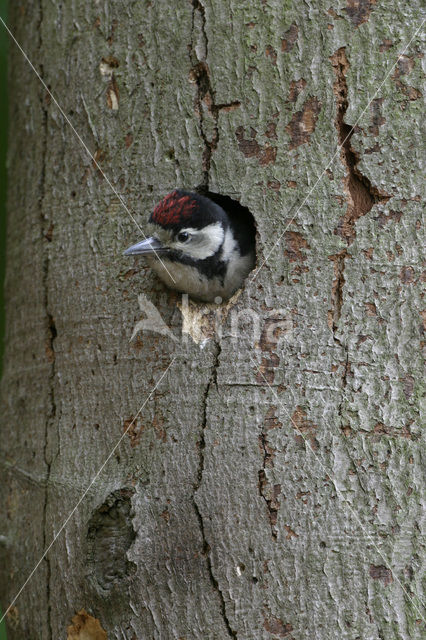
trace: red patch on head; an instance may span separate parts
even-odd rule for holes
[[[155,207],[152,216],[152,221],[163,226],[178,224],[190,217],[197,206],[196,202],[190,195],[180,195],[178,191],[173,191],[163,198]]]

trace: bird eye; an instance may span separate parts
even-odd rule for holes
[[[181,242],[186,242],[189,238],[189,234],[186,232],[180,232],[177,237],[178,241]]]

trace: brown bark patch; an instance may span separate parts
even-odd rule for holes
[[[279,637],[284,638],[290,634],[293,630],[293,626],[289,623],[284,624],[281,619],[270,614],[264,611],[264,627],[267,632],[271,634]]]
[[[87,613],[83,608],[72,618],[72,624],[67,629],[67,640],[107,640],[107,634],[101,625],[99,619],[95,618]]]
[[[296,102],[298,97],[302,91],[303,91],[306,86],[306,81],[302,78],[298,79],[300,80],[293,80],[290,84],[288,100],[288,102],[292,103]]]
[[[408,375],[400,380],[403,382],[403,391],[406,398],[407,399],[409,399],[413,393],[414,389],[414,382],[415,382],[413,377],[409,375]]]
[[[311,248],[307,241],[301,233],[292,231],[286,231],[285,234],[285,240],[287,248],[285,250],[285,256],[288,258],[289,262],[304,262],[307,258],[306,254],[301,250]]]
[[[296,427],[298,431],[305,433],[317,428],[317,426],[309,420],[307,418],[307,413],[304,409],[299,406],[297,406],[292,416],[292,424]]]
[[[107,41],[110,47],[112,45],[114,41],[115,31],[118,25],[118,20],[114,18],[112,22],[110,34],[107,40]]]
[[[400,279],[403,284],[410,284],[414,282],[414,274],[415,276],[414,269],[410,266],[403,266],[401,270],[399,275]]]
[[[274,460],[276,449],[269,444],[264,434],[261,434],[258,439],[259,448],[261,452],[264,456],[264,468],[274,468]]]
[[[393,582],[393,578],[391,570],[383,565],[377,566],[371,564],[369,571],[370,577],[377,580],[381,580],[385,586]]]
[[[47,359],[50,364],[54,363],[56,357],[54,347],[54,341],[57,336],[57,332],[55,322],[52,315],[48,313],[48,324],[47,337],[45,341],[45,351]]]
[[[347,250],[344,250],[336,254],[331,255],[327,258],[333,262],[334,279],[332,283],[331,298],[331,307],[328,312],[328,326],[334,333],[337,331],[338,325],[340,319],[343,302],[343,289],[345,281],[344,275],[345,261],[348,256]]]
[[[164,428],[164,418],[161,416],[154,415],[152,424],[154,428],[156,437],[163,442],[166,442],[167,438],[166,430]]]
[[[355,27],[359,27],[363,23],[368,21],[372,8],[376,4],[376,0],[347,0],[347,5],[344,9],[352,23]]]
[[[126,420],[124,421],[123,426],[123,432],[129,437],[131,446],[133,448],[139,444],[143,430],[143,426],[138,427],[137,420],[132,415]]]
[[[120,279],[125,280],[132,278],[132,277],[138,273],[139,273],[137,269],[132,269],[134,268],[127,270],[121,277],[120,275]]]
[[[87,181],[93,170],[95,171],[97,176],[102,179],[104,177],[100,167],[106,158],[107,156],[106,152],[99,148],[95,152],[93,159],[89,167],[87,167],[83,175],[82,179],[82,183],[86,184]]]
[[[388,222],[399,222],[401,219],[403,215],[403,211],[398,211],[390,210],[388,215],[387,213],[387,215],[382,212],[377,216],[376,221],[377,221],[379,226],[381,227],[385,226]]]
[[[51,242],[52,240],[53,235],[54,225],[55,224],[51,223],[48,229],[44,235],[44,236],[48,242]]]
[[[51,346],[50,340],[47,339],[45,343],[45,350],[47,361],[52,365],[55,360],[55,355],[54,351]]]
[[[275,147],[268,146],[263,148],[261,154],[260,153],[259,163],[261,166],[265,166],[271,163],[275,163],[277,151],[277,147]]]
[[[275,122],[269,122],[265,131],[265,136],[269,138],[270,139],[277,139],[276,126],[277,126]]]
[[[271,406],[268,410],[265,417],[264,421],[264,425],[267,431],[278,428],[282,428],[282,423],[278,420],[277,413],[277,406]]]
[[[259,480],[258,484],[260,496],[265,500],[268,511],[268,517],[271,528],[272,537],[276,542],[277,536],[276,526],[280,505],[278,498],[281,492],[281,485],[279,484],[271,485],[268,481],[265,470],[265,468],[258,471]]]
[[[367,302],[365,304],[367,315],[367,316],[372,317],[377,316],[377,309],[375,303]]]
[[[267,432],[272,429],[283,426],[278,421],[276,416],[277,406],[271,406],[267,413],[264,423],[264,428],[260,434],[258,439],[259,443],[259,448],[263,458],[262,468],[258,471],[258,482],[259,494],[265,501],[268,511],[268,516],[271,529],[271,534],[274,541],[277,539],[277,532],[275,527],[280,506],[279,496],[281,492],[281,484],[276,484],[272,485],[267,479],[266,469],[274,467],[274,460],[276,449],[269,444],[267,437]]]
[[[272,316],[265,319],[259,341],[259,346],[262,351],[271,353],[273,356],[281,336],[289,332],[294,326],[291,320],[285,317],[279,312],[275,312]]]
[[[299,29],[294,22],[290,27],[284,34],[284,38],[281,39],[281,52],[290,52],[293,48],[296,42],[298,37],[298,33]]]
[[[421,92],[417,89],[407,84],[405,84],[401,81],[401,77],[410,74],[414,67],[414,61],[412,57],[406,56],[400,56],[398,60],[396,65],[395,70],[391,77],[394,81],[397,87],[403,94],[407,96],[410,101],[416,100],[422,96]]]
[[[19,625],[19,611],[17,607],[15,606],[10,606],[7,611],[6,614],[6,619],[8,624],[11,629],[18,629]]]
[[[102,58],[102,63],[108,67],[111,71],[112,74],[113,70],[119,67],[119,61],[116,57],[112,56],[106,56]]]
[[[263,357],[256,378],[257,383],[262,385],[267,384],[273,384],[275,375],[275,370],[279,365],[280,361],[278,355],[274,353],[270,353],[269,357]]]
[[[286,531],[286,539],[288,540],[292,538],[293,537],[299,537],[299,536],[290,526],[286,525],[284,527]]]
[[[387,51],[393,46],[393,42],[390,39],[386,38],[385,38],[379,47],[379,51],[382,52]]]
[[[387,202],[390,196],[373,186],[368,178],[361,174],[357,166],[359,162],[359,157],[350,144],[354,129],[344,121],[348,106],[348,91],[346,77],[349,66],[344,46],[335,52],[330,58],[336,78],[333,87],[337,104],[336,126],[341,152],[341,158],[346,170],[346,175],[344,179],[344,186],[347,202],[347,210],[344,216],[339,221],[334,233],[345,239],[348,245],[352,243],[356,235],[355,223],[361,217],[367,214],[376,202]]]
[[[384,435],[393,438],[404,438],[407,440],[412,440],[416,441],[420,438],[419,434],[412,434],[410,427],[412,422],[405,424],[402,428],[392,427],[382,422],[376,422],[372,431],[362,431],[364,436],[373,439],[373,441],[378,442]],[[407,388],[404,388],[404,394],[411,393],[411,381],[407,381]],[[405,385],[405,381],[403,378],[402,381]],[[414,380],[413,382],[413,390],[414,388]]]
[[[321,103],[316,97],[312,97],[306,100],[301,110],[295,113],[285,129],[290,137],[290,141],[289,150],[293,149],[301,145],[309,142],[311,135],[315,129],[317,120],[321,109]]]
[[[311,494],[311,492],[309,491],[298,491],[296,494],[296,499],[302,500],[303,504],[307,504],[308,502],[308,498]]]
[[[311,421],[307,419],[307,414],[305,410],[299,406],[297,406],[291,417],[291,421],[293,428],[302,435],[295,435],[296,441],[301,443],[307,439],[309,440],[311,447],[314,451],[318,450],[319,444],[315,436],[316,430],[318,427]]]
[[[373,134],[371,135],[378,136],[379,134],[379,127],[386,123],[386,119],[382,116],[381,112],[381,108],[383,103],[384,98],[376,98],[371,101],[370,106],[370,111],[372,124],[369,128],[369,132]]]
[[[273,65],[276,65],[277,57],[277,53],[275,49],[270,45],[269,45],[266,47],[265,54],[271,61]]]
[[[367,155],[374,153],[381,153],[381,148],[378,143],[377,141],[373,146],[367,149],[365,149],[364,154]]]
[[[256,140],[257,133],[252,127],[250,131],[250,138],[246,138],[244,135],[244,128],[241,126],[236,129],[235,133],[238,143],[239,150],[246,158],[256,157],[262,167],[275,162],[277,152],[277,148],[273,147],[268,144],[263,146]]]
[[[267,187],[272,190],[276,192],[279,192],[281,187],[281,183],[277,180],[267,181]]]
[[[391,435],[392,433],[392,428],[380,422],[377,422],[374,427],[374,431],[373,429],[374,434],[383,435]]]

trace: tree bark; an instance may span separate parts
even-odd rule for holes
[[[209,639],[420,639],[424,631],[421,580],[424,569],[421,500],[422,483],[419,408],[421,373],[421,95],[420,2],[353,2],[243,2],[218,0],[66,3],[36,0],[10,6],[10,27],[97,162],[93,161],[18,49],[11,44],[6,347],[2,387],[2,455],[1,605],[7,612],[8,638]],[[248,207],[256,218],[258,265],[238,298],[218,309],[187,302],[165,288],[139,260],[129,264],[121,251],[141,235],[119,197],[142,227],[154,204],[175,186],[228,195]],[[171,333],[164,335],[142,329],[130,340],[148,302],[154,304]],[[58,533],[57,538],[16,600],[15,598],[44,552]]]

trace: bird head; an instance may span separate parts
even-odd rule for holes
[[[123,255],[141,255],[146,257],[161,256],[176,261],[182,259],[198,261],[213,257],[222,245],[229,223],[226,215],[222,208],[209,199],[201,195],[181,190],[175,190],[163,198],[154,209],[150,217],[147,229],[150,235],[146,239],[131,246],[125,251]]]
[[[226,300],[241,286],[243,281],[254,265],[254,225],[251,219],[244,216],[233,216],[209,197],[178,189],[165,196],[154,209],[147,225],[149,237],[131,246],[123,253],[128,256],[137,255],[147,258],[150,266],[168,287],[187,293],[195,299],[206,301],[221,299]]]

